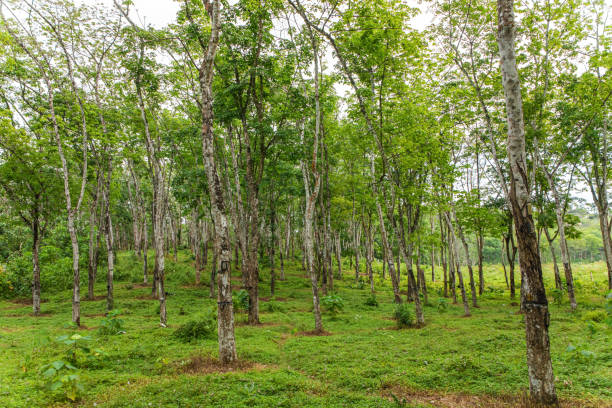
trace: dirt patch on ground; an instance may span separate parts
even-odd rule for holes
[[[530,401],[526,394],[516,395],[501,395],[497,396],[481,395],[472,395],[468,394],[413,390],[400,387],[391,387],[383,390],[383,396],[391,401],[399,401],[400,404],[421,404],[428,406],[439,408],[537,408],[540,406]],[[560,400],[560,408],[602,408],[609,407],[609,403],[603,401],[591,400]]]
[[[148,288],[152,287],[152,283],[146,283],[140,282],[142,283],[135,283],[133,284],[133,288]]]
[[[276,326],[280,326],[280,324],[279,323],[271,322],[261,322],[257,324],[250,325],[247,321],[240,321],[235,323],[236,328],[237,327],[247,326],[258,327],[265,327]]]
[[[84,299],[83,297],[83,301],[97,301],[104,300],[108,297],[105,295],[97,295],[99,296],[95,296],[91,299],[86,297]]]
[[[2,317],[12,317],[17,318],[30,317],[50,317],[54,314],[47,312],[41,312],[36,316],[32,313],[22,314],[7,314]]]
[[[259,300],[265,302],[274,301],[283,302],[287,302],[288,300],[287,298],[277,297],[273,298],[267,297],[260,297]]]
[[[13,299],[9,300],[9,302],[20,305],[32,305],[33,303],[33,299],[31,298],[15,298],[17,299]],[[48,299],[42,299],[41,298],[40,303],[44,303],[48,302]]]
[[[91,314],[84,314],[83,316],[88,318],[99,317],[105,317],[106,315],[106,313],[95,313]]]
[[[160,300],[156,298],[155,298],[149,294],[147,295],[140,295],[135,297],[135,299],[142,300]]]
[[[180,287],[184,289],[198,289],[207,288],[210,286],[206,283],[202,282],[199,284],[193,284],[181,285]]]
[[[326,336],[330,336],[333,334],[324,330],[313,330],[311,331],[307,331],[299,332],[294,336],[301,337],[307,337]]]
[[[206,374],[217,373],[238,372],[251,371],[255,370],[259,371],[268,367],[264,365],[246,360],[241,360],[228,364],[223,364],[216,358],[209,356],[195,355],[184,361],[177,362],[177,372],[188,374]]]

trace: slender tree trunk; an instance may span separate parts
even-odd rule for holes
[[[447,265],[447,258],[445,252],[445,246],[444,241],[447,235],[444,229],[444,224],[442,220],[442,214],[440,210],[438,213],[438,219],[440,227],[440,235],[441,239],[440,248],[440,260],[442,264],[443,272],[444,296],[445,298],[448,297],[448,288]]]
[[[577,304],[574,291],[573,276],[565,232],[565,226],[563,204],[559,193],[552,177],[546,168],[543,168],[545,174],[554,198],[556,219],[558,228],[559,242],[567,288],[568,296],[572,310],[576,310]]]
[[[471,316],[465,289],[462,273],[460,267],[459,257],[458,252],[456,247],[457,245],[455,235],[454,227],[451,219],[449,213],[446,213],[447,223],[448,228],[450,237],[449,245],[453,253],[453,257],[455,261],[456,272],[459,280],[459,285],[461,293],[465,316]]]
[[[378,189],[376,183],[374,161],[374,157],[370,158],[371,177],[373,185],[373,194],[375,198],[376,206],[382,243],[383,243],[383,251],[385,252],[388,265],[389,274],[391,278],[394,297],[394,302],[398,304],[402,302],[399,289],[399,263],[398,266],[398,272],[396,275],[393,255],[391,247],[390,247],[383,215],[382,208],[378,194]]]
[[[106,184],[103,192],[105,225],[104,230],[105,240],[107,251],[107,311],[113,310],[114,306],[113,279],[114,281],[114,253],[113,230],[112,219],[110,209],[110,192],[111,170],[109,165]]]
[[[453,208],[452,213],[453,217],[457,226],[457,230],[460,239],[463,245],[464,251],[466,258],[469,274],[471,295],[472,301],[472,305],[474,308],[478,308],[476,290],[473,273],[472,263],[470,255],[467,241],[463,233],[463,230],[457,219],[454,209]]]
[[[148,239],[148,228],[146,216],[146,213],[143,209],[143,283],[146,284],[148,283],[148,244],[149,246]]]
[[[515,39],[514,0],[497,0],[498,16],[498,42],[501,61],[502,83],[505,95],[508,131],[507,152],[510,165],[511,186],[509,198],[516,227],[521,271],[524,278],[522,287],[525,293],[524,303],[527,356],[531,398],[541,405],[558,406],[551,357],[548,331],[549,321],[548,305],[542,275],[542,271],[530,201],[528,176],[525,155],[525,140],[522,99],[514,46]]]
[[[275,295],[276,272],[275,269],[275,256],[276,234],[276,215],[274,201],[276,200],[272,196],[271,205],[270,233],[270,251],[269,249],[270,257],[270,288],[271,296],[274,297]]]
[[[217,296],[218,304],[218,330],[219,358],[221,362],[226,364],[237,360],[234,331],[234,318],[231,285],[231,251],[228,222],[225,210],[223,191],[219,177],[214,149],[213,106],[212,81],[214,73],[214,61],[218,43],[221,24],[220,19],[220,0],[213,0],[211,10],[211,34],[202,64],[199,69],[201,98],[202,134],[202,149],[204,165],[206,172],[215,232],[215,254],[218,258],[218,263],[211,266],[218,271],[218,292]]]
[[[484,239],[481,227],[479,228],[477,237],[478,259],[478,265],[479,287],[479,295],[482,295],[484,291],[484,287],[485,279],[484,281],[483,260],[483,253]]]
[[[544,227],[544,232],[547,239],[548,244],[553,262],[554,273],[555,279],[555,285],[556,289],[561,290],[563,289],[563,284],[561,278],[559,269],[555,250],[553,242],[554,241],[551,237],[547,227]]]
[[[337,276],[341,280],[343,275],[342,270],[341,248],[341,244],[339,235],[336,231],[335,236],[335,248],[337,263],[337,271],[338,269]]]
[[[33,267],[32,284],[33,316],[40,316],[41,290],[39,256],[40,242],[41,238],[40,229],[39,213],[38,206],[32,215],[32,261]]]
[[[313,226],[315,207],[321,184],[321,178],[317,168],[317,151],[319,143],[319,138],[321,126],[321,117],[319,87],[319,56],[318,52],[317,41],[313,33],[310,32],[312,45],[314,50],[314,70],[313,75],[314,79],[315,101],[315,130],[314,135],[312,159],[311,163],[307,165],[305,159],[301,159],[301,167],[304,183],[306,197],[305,200],[304,233],[303,233],[307,264],[308,271],[311,281],[313,300],[313,311],[315,322],[315,331],[319,333],[323,331],[318,290],[318,280],[315,272],[314,261],[314,245],[313,241],[314,237]],[[301,129],[301,140],[304,145],[304,128]],[[314,184],[311,188],[311,173],[314,178]]]
[[[509,284],[507,271],[505,259],[505,239],[502,238],[501,247],[501,261],[504,273],[506,288],[509,289]]]
[[[210,273],[210,281],[209,294],[210,298],[214,298],[215,296],[215,289],[217,265],[217,259],[218,259],[216,250],[217,249],[213,250],[213,259],[211,264]]]

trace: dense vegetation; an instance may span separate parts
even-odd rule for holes
[[[92,404],[127,405],[287,405],[372,406],[420,404],[460,406],[609,404],[612,279],[612,228],[608,202],[610,145],[607,138],[612,88],[609,6],[604,0],[436,0],[416,4],[403,0],[182,0],[173,21],[162,28],[145,25],[130,0],[95,6],[69,0],[0,0],[0,298],[2,302],[2,378],[18,384],[0,392],[7,405]],[[421,11],[431,19],[423,29],[413,28]]]

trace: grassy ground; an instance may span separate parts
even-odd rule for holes
[[[243,363],[227,370],[213,363],[217,352],[216,335],[186,344],[172,334],[181,324],[207,316],[216,305],[208,296],[208,287],[189,286],[193,279],[190,254],[181,252],[177,265],[168,259],[168,292],[169,328],[158,327],[157,302],[150,298],[150,288],[131,283],[140,279],[140,264],[132,254],[120,253],[117,275],[125,281],[116,283],[116,307],[122,311],[125,334],[107,336],[98,332],[105,310],[105,300],[82,301],[83,329],[70,328],[70,293],[43,294],[42,317],[31,317],[31,305],[0,301],[0,407],[92,406],[115,407],[514,407],[519,405],[528,386],[522,317],[508,298],[500,266],[486,268],[487,289],[472,317],[464,319],[462,306],[449,303],[445,311],[438,308],[440,285],[430,285],[430,304],[425,309],[427,325],[420,329],[395,330],[390,283],[377,281],[379,307],[365,305],[369,287],[360,290],[346,271],[344,281],[336,281],[337,293],[343,299],[344,309],[335,317],[326,312],[323,323],[330,336],[310,336],[305,333],[313,328],[309,283],[297,263],[287,267],[287,281],[279,282],[276,298],[269,300],[267,269],[262,271],[261,295],[261,326],[246,326],[244,313],[237,314],[236,335],[238,354]],[[571,314],[567,302],[551,305],[551,346],[558,391],[567,407],[612,407],[612,331],[605,323],[589,320],[604,313],[605,277],[602,263],[575,267],[578,290],[579,311]],[[41,366],[65,358],[67,346],[54,340],[59,336],[76,334],[92,337],[82,343],[101,352],[79,352],[75,366],[83,389],[76,404],[67,399],[66,385],[52,392],[46,388]],[[102,296],[105,286],[101,280],[95,292]]]

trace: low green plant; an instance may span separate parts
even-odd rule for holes
[[[438,312],[443,313],[447,311],[448,309],[448,300],[445,298],[442,297],[438,299],[437,304],[437,308]]]
[[[250,308],[249,307],[250,302],[248,292],[243,289],[234,294],[233,299],[233,305],[235,310],[239,310],[246,311]]]
[[[399,329],[405,328],[413,326],[415,321],[414,314],[407,304],[404,303],[396,305],[393,316]]]
[[[343,301],[341,297],[335,294],[324,296],[321,299],[321,303],[332,316],[336,316],[344,307]]]
[[[87,358],[91,357],[92,351],[88,343],[92,340],[90,336],[82,336],[78,334],[58,336],[55,340],[56,344],[67,346],[65,349],[65,355],[67,360],[72,364],[77,365],[79,360],[79,356],[84,356]],[[96,353],[97,349],[92,352]]]
[[[124,321],[118,317],[121,313],[121,310],[114,310],[108,311],[105,318],[101,320],[99,329],[99,333],[103,335],[119,335],[125,333],[124,328]]]
[[[608,317],[608,313],[604,310],[599,309],[601,310],[594,310],[586,312],[582,315],[582,319],[585,321],[590,321],[599,323],[603,323],[607,318]]]
[[[277,302],[270,300],[270,301],[265,303],[264,306],[264,310],[270,313],[279,312],[283,312],[284,308]]]
[[[362,290],[365,288],[365,284],[364,280],[360,277],[358,281],[353,283],[349,285],[350,288],[355,289]]]
[[[66,398],[73,402],[77,400],[80,392],[84,392],[84,387],[79,381],[80,378],[76,367],[69,363],[61,360],[57,360],[45,365],[40,368],[40,372],[45,379],[47,388],[51,391],[62,389]]]
[[[569,344],[565,351],[568,355],[568,359],[580,363],[585,364],[589,362],[595,358],[595,354],[591,351],[582,348],[578,348],[570,344]]]
[[[375,295],[373,294],[372,294],[365,300],[364,304],[367,306],[378,307],[379,305]]]
[[[550,294],[553,300],[553,303],[559,306],[563,303],[563,291],[559,289],[552,289],[550,292]]]
[[[174,331],[173,336],[183,342],[186,343],[192,342],[199,339],[208,338],[212,338],[215,332],[216,326],[216,322],[211,313],[209,315],[201,317],[197,319],[191,320],[181,326]]]

